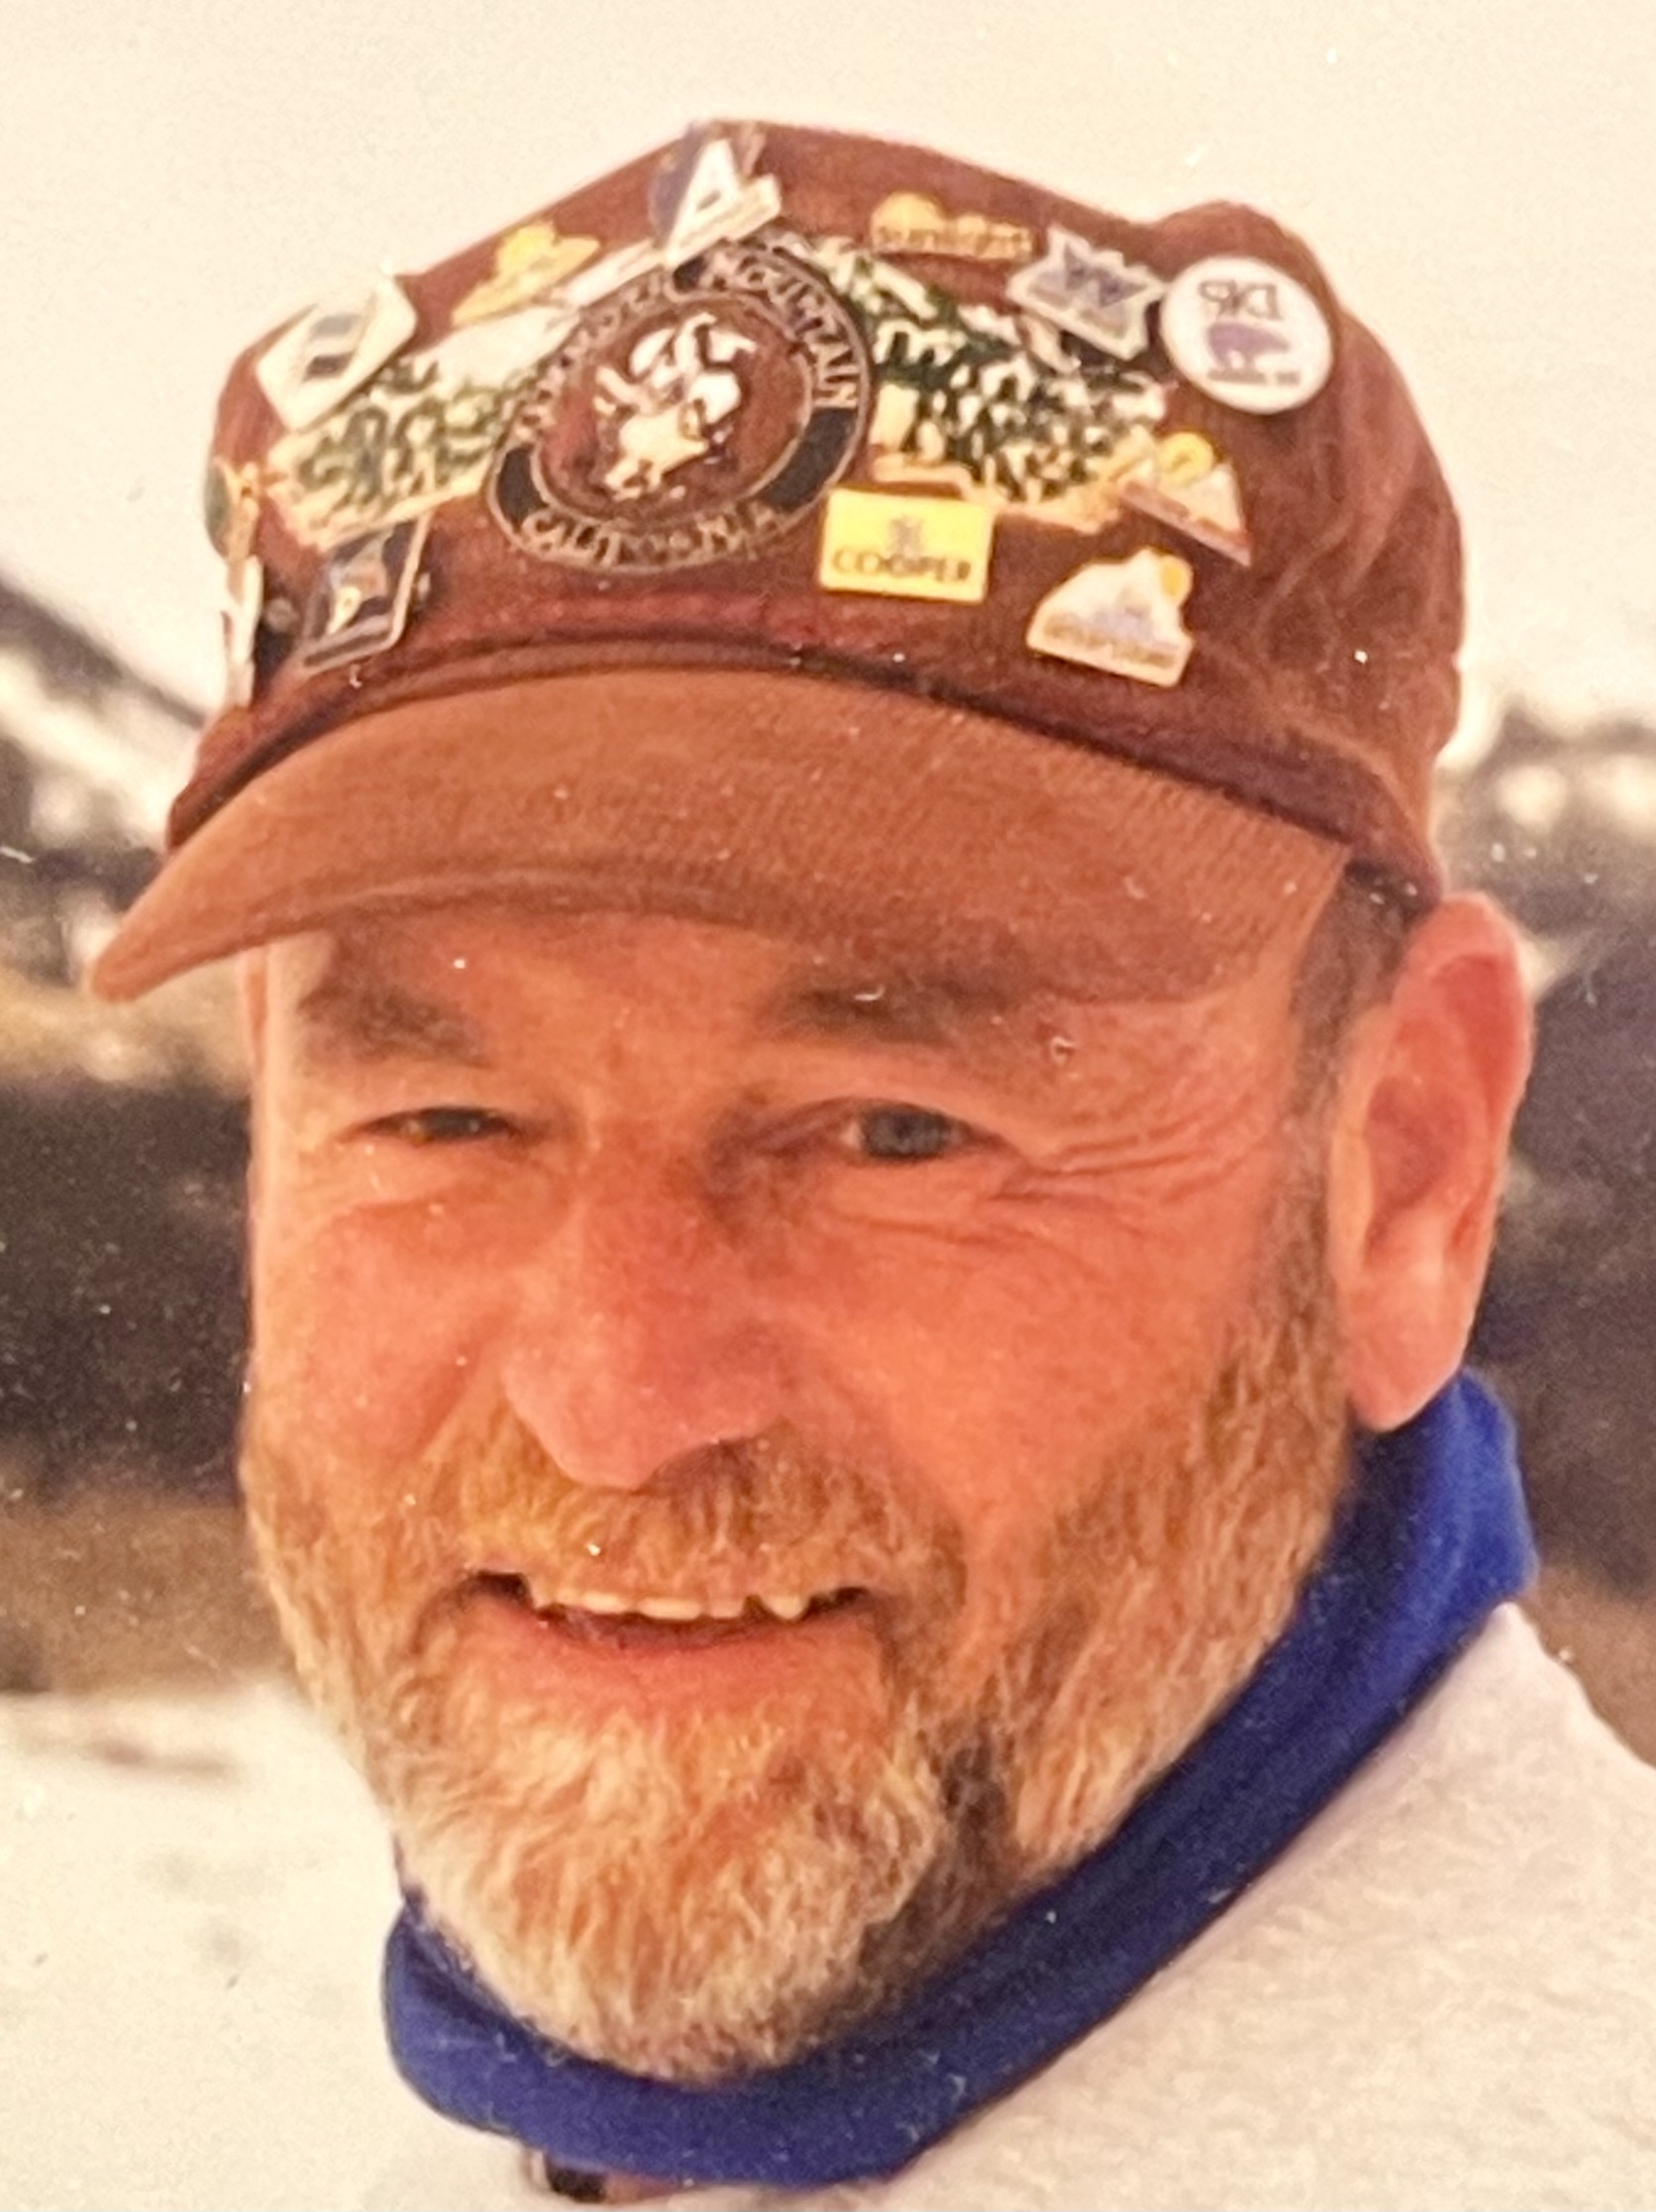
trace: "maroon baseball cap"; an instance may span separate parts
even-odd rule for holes
[[[1431,764],[1456,719],[1460,540],[1451,499],[1397,369],[1295,238],[1253,209],[1216,204],[1138,224],[915,148],[787,127],[715,124],[606,177],[417,276],[384,277],[299,317],[240,358],[222,399],[208,480],[208,525],[225,562],[229,689],[171,816],[167,858],[95,966],[94,988],[123,999],[198,963],[361,912],[473,896],[645,908],[846,934],[894,951],[917,941],[1002,952],[1076,988],[1200,991],[1246,964],[1278,930],[1307,925],[1348,865],[1416,905],[1439,890],[1427,819]]]

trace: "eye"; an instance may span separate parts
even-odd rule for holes
[[[465,1144],[512,1132],[512,1124],[501,1115],[484,1108],[459,1105],[445,1105],[407,1110],[378,1118],[366,1124],[362,1134],[419,1147]]]
[[[861,1160],[881,1164],[919,1164],[937,1160],[977,1144],[980,1135],[967,1124],[935,1110],[894,1104],[869,1106],[848,1117],[837,1133],[842,1148]]]

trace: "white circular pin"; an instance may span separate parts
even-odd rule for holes
[[[1160,308],[1160,335],[1169,357],[1188,382],[1239,411],[1263,415],[1291,410],[1310,400],[1326,381],[1332,368],[1332,339],[1327,320],[1312,294],[1292,276],[1264,262],[1241,256],[1215,256],[1189,265],[1171,282]]]

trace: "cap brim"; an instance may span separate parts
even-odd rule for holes
[[[1052,987],[1084,995],[1191,997],[1244,971],[1279,934],[1308,928],[1345,865],[1345,848],[1217,793],[1090,748],[929,699],[832,679],[755,670],[646,668],[574,672],[392,706],[320,735],[249,783],[170,857],[102,952],[90,980],[101,997],[127,1000],[191,967],[363,913],[476,897],[521,898],[560,908],[666,911],[794,935],[830,935],[897,956],[921,951],[1020,963]]]

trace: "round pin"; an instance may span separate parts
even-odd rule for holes
[[[710,246],[677,271],[658,267],[618,290],[588,314],[542,366],[495,452],[488,495],[491,515],[516,545],[549,562],[641,575],[753,557],[825,497],[850,466],[864,433],[873,381],[865,341],[851,311],[823,277],[794,256],[748,240]]]
[[[1332,339],[1328,322],[1312,294],[1295,279],[1271,264],[1249,257],[1217,255],[1190,265],[1171,282],[1160,308],[1160,334],[1167,353],[1183,376],[1202,392],[1240,411],[1263,415],[1287,411],[1304,404],[1322,388],[1332,369]]]

